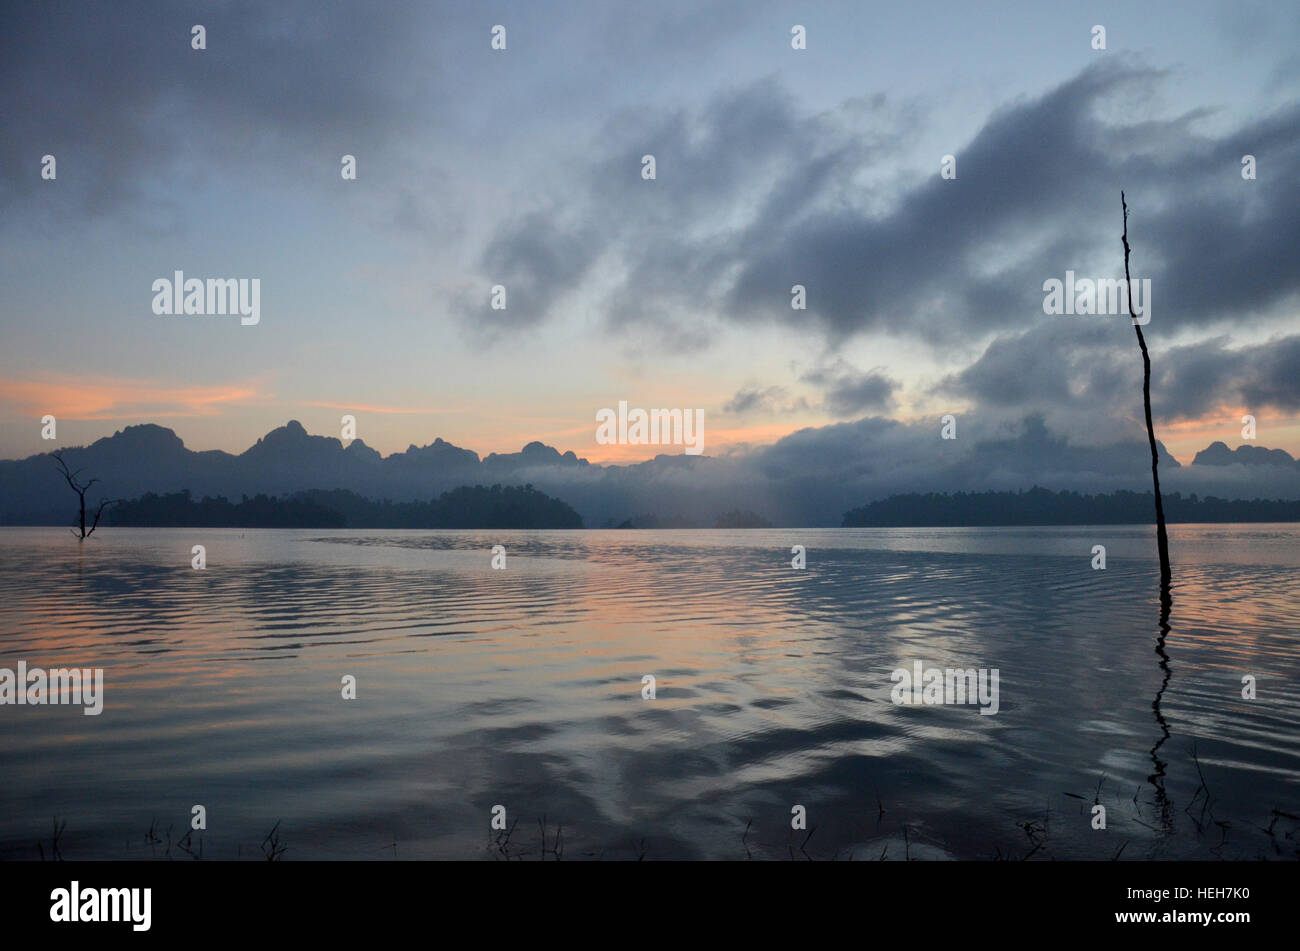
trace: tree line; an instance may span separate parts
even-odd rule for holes
[[[477,486],[456,488],[428,501],[397,502],[367,499],[349,490],[305,490],[282,497],[259,494],[233,501],[222,496],[194,499],[188,489],[168,494],[147,493],[137,498],[116,503],[107,520],[117,526],[154,527],[311,528],[508,529],[563,529],[583,527],[580,515],[566,503],[527,486]]]
[[[1105,524],[1151,524],[1154,520],[1153,493],[1122,490],[1107,494],[1087,495],[1072,491],[1057,492],[1036,486],[1029,490],[973,492],[897,494],[845,512],[842,527],[911,527]],[[1300,500],[1232,500],[1175,493],[1164,496],[1164,517],[1169,522],[1279,522],[1300,521]]]

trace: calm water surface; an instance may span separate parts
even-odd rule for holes
[[[203,859],[261,859],[264,836],[276,823],[285,858],[659,859],[1100,858],[1296,859],[1300,829],[1300,526],[1171,526],[1175,590],[1169,633],[1161,648],[1153,530],[1147,527],[717,531],[437,532],[108,529],[81,545],[63,529],[0,529],[0,665],[104,667],[105,712],[90,718],[74,707],[0,706],[0,858],[32,860],[51,853],[53,817],[66,824],[57,846],[63,858],[179,858],[193,803],[207,807]],[[889,673],[916,660],[932,666],[1000,669],[1000,712],[982,717],[975,706],[895,706]],[[507,838],[488,828],[497,803],[515,828]],[[804,805],[812,834],[790,830],[792,805]],[[207,546],[207,570],[190,568],[192,544]],[[490,569],[491,546],[507,547],[507,570]],[[1106,806],[1107,829],[1091,829],[1093,800]],[[1107,546],[1107,570],[1090,568],[1092,545]],[[807,570],[789,567],[794,544],[807,546]],[[357,700],[341,698],[342,676],[357,677]],[[657,678],[657,699],[641,699],[644,674]],[[1242,676],[1256,677],[1257,699],[1242,699]]]

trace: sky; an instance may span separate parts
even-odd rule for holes
[[[1156,434],[1182,463],[1214,440],[1240,445],[1243,414],[1257,418],[1257,444],[1300,454],[1300,53],[1300,6],[1287,3],[954,3],[594,2],[10,4],[0,19],[0,459],[48,451],[40,418],[55,415],[60,445],[86,443],[137,422],[170,426],[192,448],[240,452],[289,418],[331,436],[349,413],[362,440],[386,454],[442,438],[486,456],[538,440],[600,463],[649,459],[665,447],[597,443],[596,412],[619,404],[704,410],[706,455],[745,455],[797,433],[878,417],[917,427],[950,413],[991,433],[1033,417],[1075,447],[1141,438],[1141,362],[1129,319],[1044,314],[1045,280],[1122,277],[1120,189],[1128,195],[1134,279],[1149,279]],[[181,270],[187,277],[259,279],[261,320],[154,314],[152,282]],[[806,310],[791,308],[792,285],[806,287]],[[506,308],[490,307],[492,286],[506,288]],[[356,180],[341,175],[342,156],[356,157]],[[793,26],[805,27],[806,49],[792,49]],[[1255,156],[1256,178],[1242,177],[1242,156]],[[955,157],[956,178],[940,176],[943,156]],[[192,48],[193,25],[205,27],[205,49]],[[492,49],[494,26],[505,26],[505,49]],[[642,156],[655,156],[655,179],[644,179]],[[1106,49],[1093,49],[1095,25],[1105,26]]]

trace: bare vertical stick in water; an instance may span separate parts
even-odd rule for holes
[[[1154,770],[1148,778],[1155,791],[1155,802],[1163,831],[1173,833],[1171,806],[1165,787],[1166,764],[1159,756],[1160,747],[1171,737],[1168,722],[1162,713],[1161,702],[1172,675],[1165,643],[1170,629],[1169,620],[1172,606],[1171,575],[1166,526],[1158,477],[1158,455],[1152,418],[1150,391],[1151,368],[1149,354],[1141,328],[1133,312],[1129,258],[1131,249],[1127,237],[1127,207],[1124,192],[1121,192],[1124,228],[1122,238],[1125,255],[1125,270],[1129,312],[1134,325],[1144,362],[1144,406],[1152,463],[1152,472],[1157,524],[1157,539],[1161,570],[1160,629],[1155,648],[1163,678],[1152,704],[1153,713],[1161,734],[1150,752]]]
[[[1130,247],[1127,236],[1127,221],[1128,213],[1124,192],[1121,191],[1124,230],[1122,237],[1125,259],[1126,287],[1129,311],[1141,350],[1144,364],[1144,383],[1143,387],[1145,418],[1149,440],[1157,526],[1157,540],[1161,571],[1161,601],[1164,606],[1170,599],[1171,573],[1166,525],[1158,476],[1158,454],[1152,419],[1150,389],[1151,367],[1149,354],[1141,327],[1133,312],[1131,279],[1129,268]]]

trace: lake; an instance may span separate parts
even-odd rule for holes
[[[103,713],[88,717],[77,705],[0,705],[0,857],[87,859],[373,859],[1092,859],[1296,859],[1300,840],[1300,525],[1170,525],[1174,588],[1167,637],[1161,635],[1153,527],[506,532],[102,529],[83,544],[59,528],[0,528],[0,668],[103,667]],[[998,670],[998,712],[985,716],[975,704],[895,704],[892,671],[924,667]],[[195,804],[205,807],[206,829],[185,838]],[[206,569],[192,568],[192,545],[206,547]],[[806,569],[791,568],[794,545],[806,547]],[[1093,545],[1106,546],[1106,569],[1093,569]],[[492,546],[505,546],[505,569],[492,569]],[[495,806],[504,807],[505,831],[491,828]],[[343,678],[355,678],[355,699],[344,699]]]

